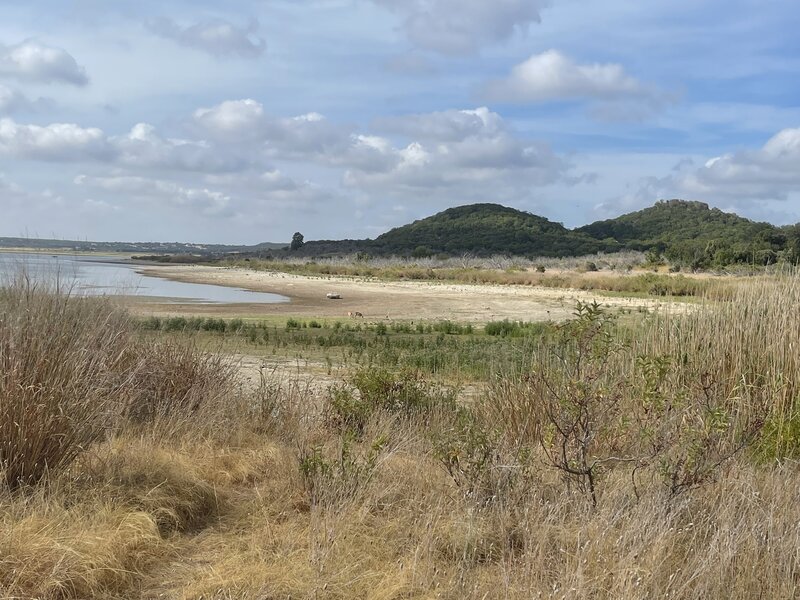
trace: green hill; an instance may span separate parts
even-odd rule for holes
[[[474,204],[451,208],[430,217],[391,230],[369,243],[370,251],[381,254],[437,253],[456,254],[468,252],[478,255],[504,254],[538,256],[574,256],[619,249],[617,243],[592,238],[585,233],[572,231],[559,224],[529,213],[495,204]]]
[[[614,239],[624,248],[639,250],[655,249],[663,253],[673,262],[706,266],[710,264],[751,263],[770,263],[776,261],[780,252],[786,249],[787,241],[786,232],[768,223],[755,222],[745,218],[710,207],[706,203],[678,200],[658,201],[654,206],[609,220],[599,221],[574,230],[599,240]]]

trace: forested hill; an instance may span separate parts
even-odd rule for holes
[[[369,243],[369,251],[381,254],[415,254],[437,253],[456,254],[468,252],[479,255],[505,254],[538,256],[575,256],[604,251],[609,252],[617,250],[620,245],[610,241],[594,239],[585,233],[572,231],[560,224],[532,214],[495,204],[474,204],[451,208],[432,216],[389,231]]]
[[[638,250],[656,250],[662,252],[673,262],[707,266],[711,264],[750,263],[774,263],[780,255],[793,252],[795,227],[779,228],[769,223],[755,222],[731,213],[727,213],[701,202],[677,200],[658,201],[654,206],[609,220],[599,221],[574,230],[600,240],[613,238],[621,247]]]
[[[628,247],[643,250],[660,245],[668,246],[676,242],[690,240],[707,241],[747,241],[776,231],[776,227],[768,223],[758,223],[731,213],[727,213],[701,202],[677,200],[658,201],[654,206],[607,220],[596,222],[579,228],[575,231],[583,232],[597,239],[612,238]]]

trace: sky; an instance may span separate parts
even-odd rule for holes
[[[757,220],[783,224],[800,222],[800,5],[796,0],[369,0],[136,0],[0,1],[0,235],[108,241],[172,241],[243,244],[287,240],[298,230],[308,239],[373,238],[388,229],[456,205],[493,201],[537,214],[572,227],[646,207],[663,198],[697,200]]]

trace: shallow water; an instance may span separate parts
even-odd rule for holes
[[[265,293],[224,286],[178,282],[136,273],[136,265],[126,263],[117,257],[96,255],[57,255],[21,253],[0,253],[0,285],[4,284],[22,269],[33,278],[51,282],[57,282],[62,286],[71,288],[78,293],[94,295],[129,295],[146,298],[155,298],[166,302],[185,303],[277,303],[290,301],[286,297],[276,294]]]

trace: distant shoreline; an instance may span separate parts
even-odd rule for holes
[[[82,250],[74,250],[66,248],[40,248],[18,247],[0,247],[0,254],[41,254],[55,256],[89,256],[96,255],[131,259],[136,254],[129,252],[102,251]]]

